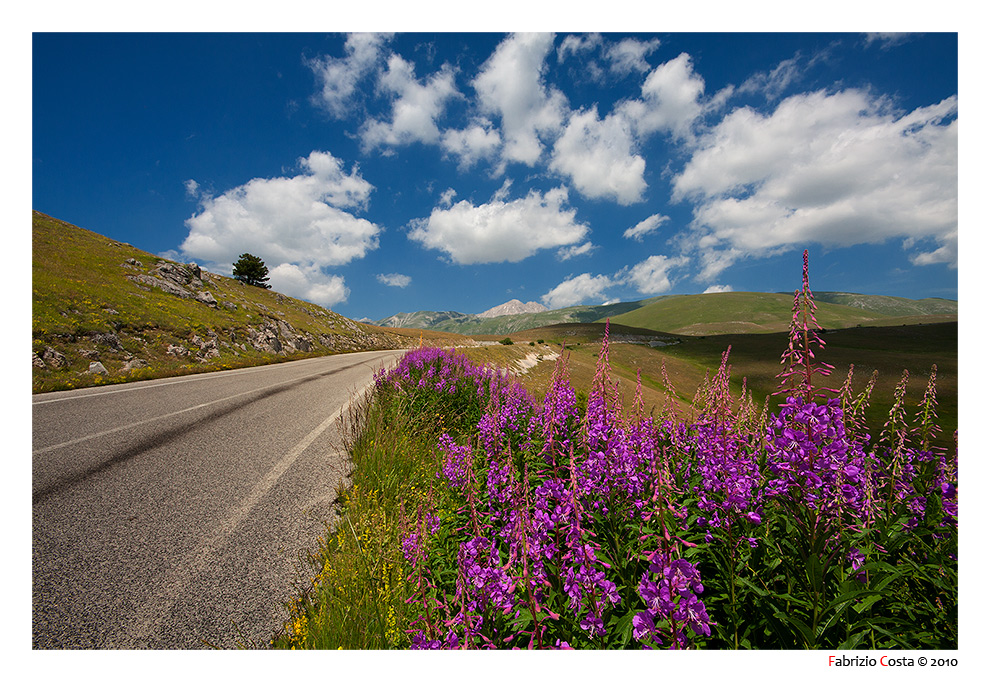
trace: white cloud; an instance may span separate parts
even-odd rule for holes
[[[467,264],[507,262],[518,262],[543,249],[570,245],[582,241],[588,232],[588,226],[575,221],[576,210],[564,208],[568,191],[562,187],[541,194],[534,190],[524,198],[505,202],[502,191],[488,203],[477,206],[465,200],[447,208],[435,207],[429,218],[416,221],[408,235],[410,239],[421,243],[425,248],[443,251],[457,264]]]
[[[194,179],[188,179],[184,184],[187,196],[194,197],[198,196],[199,190],[199,185]]]
[[[557,253],[558,260],[565,261],[578,256],[584,255],[588,255],[597,248],[595,245],[590,242],[585,242],[584,244],[566,247],[559,249]]]
[[[625,231],[623,235],[626,238],[638,241],[642,241],[645,235],[655,232],[662,225],[671,219],[669,217],[659,214],[653,214]]]
[[[867,46],[871,46],[875,42],[880,43],[880,47],[885,50],[908,41],[912,34],[908,33],[886,32],[865,33],[865,42]]]
[[[379,226],[342,209],[365,207],[373,187],[354,170],[345,174],[339,160],[325,152],[315,151],[299,161],[299,173],[290,177],[257,178],[217,196],[200,196],[200,211],[185,221],[190,233],[179,248],[184,256],[219,265],[217,271],[230,272],[230,266],[241,253],[248,252],[260,257],[269,266],[272,287],[289,295],[300,295],[325,305],[347,299],[342,278],[325,276],[319,268],[345,264],[378,247]]]
[[[443,207],[447,207],[451,206],[454,198],[458,194],[453,188],[449,188],[441,194],[439,201],[439,205]]]
[[[953,268],[958,267],[958,232],[956,230],[944,238],[945,244],[929,252],[921,251],[910,257],[911,262],[916,265],[928,265],[944,263]],[[914,244],[914,240],[906,240],[905,249],[913,248]]]
[[[416,79],[413,65],[394,53],[389,59],[387,69],[381,76],[379,85],[382,91],[396,96],[391,109],[390,121],[372,120],[362,126],[361,137],[366,152],[380,145],[395,146],[419,142],[431,144],[439,141],[440,134],[436,121],[442,114],[446,101],[457,94],[453,73],[446,65],[423,84]]]
[[[705,289],[704,294],[715,293],[723,293],[735,291],[731,285],[711,285]]]
[[[377,274],[377,280],[383,284],[394,287],[403,288],[409,285],[412,280],[409,276],[397,273],[393,273],[389,274]]]
[[[347,300],[350,293],[344,282],[344,278],[338,275],[328,275],[313,264],[299,265],[288,263],[282,263],[269,271],[269,283],[274,290],[289,296],[310,301],[328,308]]]
[[[464,169],[468,169],[480,160],[490,160],[496,157],[502,142],[500,134],[487,119],[480,119],[463,130],[448,129],[443,134],[441,143],[444,150],[449,154],[458,157],[460,166]]]
[[[602,44],[602,36],[597,33],[582,35],[569,35],[564,38],[558,48],[558,63],[562,63],[570,56],[588,52],[598,47]]]
[[[645,161],[640,155],[633,153],[633,138],[628,123],[622,116],[610,115],[599,121],[597,110],[593,107],[590,111],[573,113],[563,133],[554,144],[550,169],[569,177],[579,192],[590,198],[611,198],[624,205],[640,201],[647,186],[644,179]]]
[[[618,110],[633,123],[638,134],[644,136],[657,132],[666,132],[678,139],[689,140],[693,138],[692,127],[703,111],[702,96],[704,92],[704,79],[694,71],[690,56],[683,53],[676,58],[660,65],[647,76],[641,88],[642,98],[623,102]]]
[[[391,34],[355,33],[348,35],[345,45],[346,56],[342,58],[326,57],[310,60],[307,64],[317,77],[320,91],[316,101],[327,111],[337,118],[344,118],[350,114],[352,101],[358,83],[375,69],[381,57],[382,46],[391,38]]]
[[[501,42],[472,83],[478,95],[478,105],[483,112],[500,116],[504,141],[503,160],[520,162],[532,166],[539,160],[543,150],[541,136],[554,136],[559,130],[567,108],[564,96],[558,90],[546,88],[543,76],[545,59],[553,45],[553,34],[512,34]]]
[[[670,279],[670,271],[684,265],[688,262],[688,257],[669,257],[662,255],[654,255],[624,271],[616,276],[624,282],[633,286],[641,293],[649,295],[661,294],[671,289],[672,283]]]
[[[625,75],[635,72],[643,73],[650,70],[650,66],[645,58],[660,46],[660,40],[655,38],[645,42],[634,38],[626,38],[615,44],[609,46],[605,53],[610,63],[610,70],[620,75]]]
[[[605,275],[591,276],[588,272],[568,279],[560,283],[541,298],[542,303],[550,309],[562,308],[580,304],[587,301],[597,299],[597,302],[603,302],[608,299],[604,294],[605,289],[613,285],[612,279]]]
[[[689,199],[695,203],[693,229],[683,242],[702,252],[703,276],[711,279],[742,256],[764,256],[813,243],[837,247],[882,242],[891,238],[930,239],[938,245],[932,253],[915,255],[923,263],[955,254],[957,222],[957,102],[955,97],[905,114],[894,113],[887,102],[855,89],[830,94],[818,92],[787,97],[773,112],[765,115],[745,107],[731,112],[705,136],[673,184],[675,200]]]
[[[745,93],[763,93],[769,100],[777,99],[789,85],[800,77],[801,71],[798,65],[798,58],[796,57],[780,62],[773,70],[757,73],[751,76],[738,88],[738,92]]]

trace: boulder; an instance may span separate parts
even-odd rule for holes
[[[166,351],[168,354],[173,355],[177,357],[185,357],[189,354],[189,350],[183,346],[179,345],[169,344],[169,345]]]
[[[126,275],[127,278],[136,283],[158,288],[170,294],[175,295],[181,298],[192,298],[193,294],[188,290],[182,286],[172,281],[144,274],[139,274],[135,275]]]
[[[202,291],[196,294],[195,299],[199,302],[203,303],[211,307],[216,308],[218,304],[217,300],[213,296],[212,294],[206,291]]]
[[[148,366],[147,362],[139,358],[133,358],[126,363],[123,367],[123,371],[130,371],[140,369]]]
[[[106,375],[110,373],[108,371],[102,363],[98,361],[94,361],[89,364],[88,372],[91,374]]]
[[[69,363],[65,355],[48,346],[42,354],[42,358],[46,364],[51,366],[56,369],[60,369],[68,367]]]
[[[112,332],[100,333],[93,335],[93,339],[96,343],[104,345],[114,350],[123,352],[124,348],[118,336]]]

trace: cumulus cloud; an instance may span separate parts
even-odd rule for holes
[[[603,292],[614,283],[607,275],[592,276],[588,272],[570,278],[562,282],[541,297],[542,302],[548,309],[557,309],[580,304],[589,301],[604,302],[608,299]]]
[[[502,190],[487,203],[477,206],[465,199],[447,208],[436,206],[429,217],[415,222],[407,237],[420,243],[426,248],[439,250],[447,254],[454,263],[463,264],[518,262],[542,249],[553,248],[575,244],[583,240],[589,229],[586,225],[575,220],[576,210],[566,208],[567,190],[561,187],[542,194],[534,190],[524,198],[506,202]]]
[[[377,280],[383,284],[394,287],[403,288],[409,285],[412,280],[409,276],[397,273],[393,273],[389,274],[377,274]]]
[[[478,106],[482,112],[500,117],[504,141],[503,160],[519,162],[532,166],[539,160],[543,151],[541,136],[554,135],[559,130],[567,109],[566,101],[562,93],[545,85],[544,78],[544,62],[553,45],[553,34],[512,34],[505,39],[483,66],[472,84],[478,95]]]
[[[689,55],[683,53],[676,58],[660,65],[647,76],[641,88],[641,98],[624,102],[619,110],[634,126],[637,133],[643,136],[659,132],[668,133],[676,139],[689,140],[693,138],[692,127],[704,110],[703,96],[705,84],[703,78],[695,72]]]
[[[643,41],[633,38],[627,38],[608,47],[604,54],[610,63],[610,71],[620,75],[627,75],[634,72],[643,73],[650,70],[650,66],[645,58],[660,46],[660,40],[655,38],[648,41]]]
[[[711,279],[741,257],[769,255],[813,243],[836,247],[882,242],[892,238],[934,241],[935,250],[913,255],[919,263],[954,257],[957,225],[957,97],[903,114],[893,111],[888,102],[856,89],[834,93],[816,92],[788,97],[772,112],[765,115],[748,108],[734,110],[705,136],[673,184],[675,200],[688,199],[695,204],[692,230],[683,243],[700,252],[704,266],[702,276]]]
[[[501,136],[489,120],[481,118],[462,130],[448,129],[443,133],[441,144],[443,148],[449,155],[457,157],[462,169],[467,169],[482,160],[491,160],[496,158],[502,142]]]
[[[304,264],[282,263],[269,271],[269,283],[274,290],[289,296],[310,301],[328,308],[346,301],[350,293],[345,284],[344,278],[338,275],[328,275],[314,264]]]
[[[653,214],[625,231],[623,235],[626,238],[638,241],[642,241],[645,235],[655,232],[662,225],[671,219],[669,217],[659,214]]]
[[[391,34],[355,33],[347,37],[345,45],[346,56],[342,58],[326,57],[309,60],[307,64],[316,76],[320,90],[315,102],[336,118],[344,118],[351,113],[350,109],[358,83],[374,71],[381,59],[383,46],[391,38]]]
[[[704,294],[715,293],[723,293],[735,291],[731,285],[711,285],[705,289]]]
[[[194,197],[198,196],[199,192],[199,185],[194,179],[188,179],[184,184],[187,196]]]
[[[360,135],[366,152],[380,145],[395,146],[419,142],[430,144],[438,142],[441,136],[436,121],[442,114],[446,101],[457,94],[453,71],[446,65],[422,84],[416,77],[413,65],[394,53],[389,59],[387,69],[380,78],[379,86],[384,93],[394,96],[390,120],[372,120],[363,125]]]
[[[584,244],[565,247],[558,250],[557,254],[557,258],[562,261],[565,261],[578,256],[584,255],[588,255],[597,248],[595,245],[590,242],[585,242]]]
[[[457,194],[456,190],[449,188],[442,192],[439,201],[439,205],[443,207],[447,207],[451,206],[454,198]]]
[[[190,232],[179,248],[185,256],[219,265],[217,269],[227,271],[241,253],[248,252],[261,257],[269,266],[272,287],[289,295],[300,295],[305,290],[305,298],[326,304],[346,299],[347,291],[341,278],[324,276],[320,268],[341,265],[360,258],[378,246],[379,226],[344,210],[365,208],[373,187],[355,170],[345,172],[340,161],[327,152],[315,151],[298,162],[298,174],[285,177],[257,178],[217,196],[201,195],[199,211],[185,222]]]
[[[622,272],[617,277],[625,283],[633,286],[641,293],[649,295],[662,294],[671,289],[670,271],[688,263],[688,257],[669,257],[662,255],[654,255]]]
[[[569,35],[564,38],[557,50],[558,58],[558,63],[562,63],[570,56],[583,54],[591,51],[598,47],[602,44],[602,36],[596,33],[581,35]]]
[[[629,124],[622,115],[610,115],[600,121],[596,108],[583,112],[574,112],[562,134],[554,144],[550,169],[570,178],[580,193],[589,198],[610,198],[625,206],[640,201],[647,186],[644,179],[645,163],[643,157],[633,152],[634,145]]]

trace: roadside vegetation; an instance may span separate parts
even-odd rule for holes
[[[864,377],[827,365],[805,260],[802,287],[794,296],[789,330],[773,353],[761,360],[742,352],[743,365],[774,367],[764,400],[737,373],[735,346],[719,348],[714,366],[699,375],[699,351],[638,346],[619,363],[608,323],[595,347],[594,373],[583,385],[585,342],[559,357],[547,381],[535,370],[523,376],[544,386],[538,398],[507,372],[450,350],[425,347],[409,352],[394,370],[376,377],[376,391],[350,415],[349,447],[354,465],[350,486],[340,489],[338,518],[313,558],[313,580],[288,607],[286,629],[272,642],[275,648],[580,648],[742,649],[957,648],[958,638],[956,424],[938,399],[942,367],[928,365],[916,389],[908,371],[894,379],[888,402],[878,405],[880,369]],[[878,366],[926,355],[927,343],[883,362],[884,343],[850,338],[843,352]],[[637,370],[632,400],[623,399],[625,381],[612,372],[616,363]],[[680,367],[679,381],[699,377],[693,396],[674,385],[667,363]],[[529,339],[516,339],[499,353],[527,353]],[[646,358],[661,359],[647,380]]]

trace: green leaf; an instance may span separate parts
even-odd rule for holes
[[[806,648],[812,648],[815,641],[815,637],[811,629],[808,625],[781,611],[778,611],[773,615],[785,623],[790,625],[792,630],[798,634],[803,641]]]
[[[760,597],[767,597],[770,593],[766,590],[759,587],[747,579],[741,576],[736,576],[735,583],[740,586],[745,587],[755,593]]]
[[[611,623],[615,623],[615,631],[619,636],[619,643],[620,647],[624,648],[632,641],[633,621],[635,611],[629,611],[619,619],[613,616]]]
[[[867,633],[867,630],[862,630],[854,633],[836,648],[840,650],[856,649]]]
[[[853,605],[852,607],[857,613],[861,614],[866,611],[875,603],[881,599],[882,595],[880,594],[874,593],[864,599],[861,603]]]

